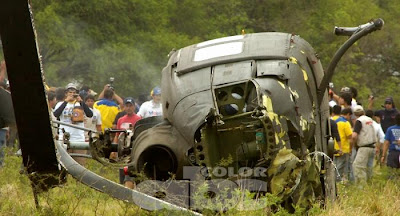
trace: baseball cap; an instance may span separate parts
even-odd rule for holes
[[[392,97],[387,97],[385,100],[385,104],[388,103],[393,104],[393,100]]]
[[[71,83],[69,83],[66,87],[66,89],[73,89],[78,90],[75,84]]]
[[[134,99],[131,97],[126,97],[124,100],[124,104],[130,103],[134,105],[135,103]]]
[[[359,113],[364,112],[364,110],[362,106],[361,105],[357,105],[353,108],[353,112],[355,113]]]
[[[154,89],[153,87],[152,94],[153,95],[161,95],[161,88],[157,87],[155,87]]]

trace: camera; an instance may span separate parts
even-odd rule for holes
[[[110,88],[110,89],[114,90],[113,81],[114,83],[114,77],[110,77],[109,80],[110,84],[109,82]]]
[[[73,97],[76,98],[80,95],[78,94],[74,94]]]
[[[334,86],[333,82],[330,82],[329,84],[329,88],[333,89],[334,87]]]

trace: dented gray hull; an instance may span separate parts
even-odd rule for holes
[[[282,33],[256,33],[216,39],[185,47],[170,54],[170,60],[162,72],[162,77],[164,125],[156,126],[139,135],[133,144],[132,157],[136,170],[143,170],[145,161],[140,161],[140,155],[148,155],[152,148],[162,147],[168,153],[160,154],[174,162],[169,165],[171,169],[166,172],[177,173],[178,178],[182,177],[183,167],[187,165],[199,166],[208,169],[206,178],[222,177],[213,175],[212,169],[232,169],[236,176],[240,176],[243,167],[255,170],[265,169],[262,179],[266,183],[267,191],[276,195],[282,199],[284,205],[291,209],[292,203],[307,208],[318,199],[323,200],[327,198],[334,200],[336,195],[334,167],[331,160],[323,156],[331,152],[333,147],[328,141],[330,136],[328,99],[324,84],[327,80],[318,56],[309,44],[297,35]],[[154,173],[162,168],[157,168],[156,160],[148,157],[147,162],[151,162],[153,168],[149,168],[146,173]],[[374,31],[371,25],[363,25],[369,28],[368,32]],[[235,176],[223,176],[227,178],[235,178]]]

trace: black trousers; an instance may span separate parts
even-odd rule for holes
[[[389,167],[396,168],[400,168],[399,158],[400,154],[400,151],[389,151],[388,157],[387,160],[387,166]]]

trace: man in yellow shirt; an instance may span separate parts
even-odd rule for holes
[[[102,126],[102,130],[103,132],[105,128],[112,128],[114,120],[119,111],[119,107],[118,104],[113,101],[114,98],[119,104],[122,104],[122,99],[117,95],[115,93],[112,88],[110,88],[107,84],[104,89],[99,96],[99,101],[95,102],[94,106],[93,107],[98,110],[99,110],[101,114]]]
[[[349,161],[351,150],[351,144],[352,132],[351,125],[349,121],[351,118],[352,113],[351,108],[346,108],[341,111],[341,107],[337,105],[333,107],[333,112],[334,116],[331,118],[336,122],[341,142],[341,147],[335,141],[335,148],[338,152],[334,158],[334,162],[336,166],[341,177],[340,181],[341,180],[345,180],[349,179],[349,173],[350,159]]]

